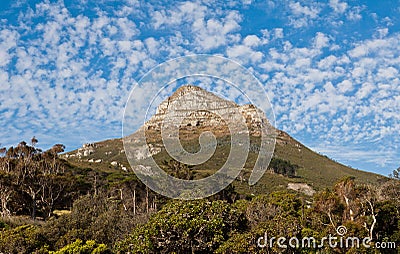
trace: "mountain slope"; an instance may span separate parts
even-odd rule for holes
[[[256,194],[269,192],[275,190],[285,189],[289,187],[301,190],[305,188],[317,190],[331,186],[335,182],[346,176],[354,177],[358,182],[376,184],[387,180],[382,176],[350,168],[312,151],[291,137],[286,133],[273,128],[263,114],[259,117],[259,110],[250,104],[241,106],[218,97],[213,94],[195,86],[185,86],[180,88],[171,96],[159,105],[157,112],[149,121],[136,132],[126,138],[125,142],[136,143],[139,139],[140,130],[145,133],[152,157],[168,172],[168,163],[171,159],[165,148],[161,135],[162,125],[171,120],[179,119],[179,128],[178,135],[183,148],[190,153],[197,153],[200,148],[199,141],[200,134],[206,131],[212,132],[217,139],[217,147],[212,157],[204,163],[191,167],[192,174],[195,179],[206,177],[217,171],[225,162],[230,150],[230,142],[231,138],[227,122],[217,115],[229,115],[233,111],[237,110],[244,116],[250,136],[250,151],[244,168],[234,184],[238,192],[244,194]],[[81,167],[87,167],[104,171],[112,171],[119,170],[130,171],[130,167],[123,149],[122,139],[113,139],[85,145],[79,149],[68,153],[63,156],[71,163]],[[255,186],[249,186],[247,181],[255,164],[260,146],[260,134],[266,130],[270,133],[274,130],[277,134],[274,154],[274,158],[289,162],[297,167],[295,177],[289,177],[274,173],[274,168],[269,169]],[[192,112],[201,105],[206,105],[207,110]],[[166,127],[167,133],[174,133],[170,129],[174,122]]]

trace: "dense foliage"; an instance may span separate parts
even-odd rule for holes
[[[158,212],[152,216],[146,224],[140,226],[122,242],[117,245],[117,250],[124,252],[128,252],[141,253],[146,252],[169,253],[209,253],[216,249],[219,245],[228,239],[230,232],[244,230],[246,224],[243,216],[243,212],[230,205],[226,202],[220,200],[211,202],[206,200],[199,200],[190,202],[181,202],[177,201],[171,202],[166,205]]]
[[[273,171],[274,173],[279,174],[290,177],[292,177],[296,176],[296,169],[299,167],[296,165],[292,164],[288,161],[277,158],[272,158],[270,163],[269,166]]]
[[[16,148],[2,149],[3,155],[0,159],[1,218],[0,223],[0,253],[210,253],[380,253],[375,248],[353,247],[334,248],[324,245],[320,247],[306,246],[287,246],[283,249],[274,242],[271,246],[266,239],[282,237],[301,239],[307,237],[315,237],[317,246],[322,243],[322,238],[330,235],[338,237],[337,228],[344,225],[347,230],[345,237],[371,237],[373,246],[380,242],[400,243],[400,181],[392,178],[379,186],[360,184],[350,177],[344,178],[329,189],[321,190],[311,197],[290,191],[273,192],[265,195],[239,195],[232,185],[215,195],[206,199],[191,201],[167,200],[148,190],[132,173],[116,171],[107,172],[73,167],[56,155],[63,150],[63,145],[57,145],[45,152],[35,147],[37,141],[29,145],[22,141]],[[285,160],[274,159],[270,165],[277,173],[288,176],[294,176],[296,167]],[[166,162],[165,166],[189,179],[188,168]],[[385,253],[397,253],[396,247],[385,249]]]
[[[74,195],[81,195],[77,189],[79,182],[75,177],[74,172],[67,169],[69,166],[58,158],[57,154],[64,151],[64,146],[58,143],[48,150],[43,152],[42,150],[35,147],[37,140],[33,138],[30,146],[25,142],[18,143],[18,146],[7,149],[2,149],[4,156],[0,158],[0,185],[1,215],[4,216],[30,214],[33,219],[40,215],[43,219],[50,217],[54,209],[71,205]]]

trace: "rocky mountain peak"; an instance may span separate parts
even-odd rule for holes
[[[169,97],[165,100],[158,106],[156,114],[165,114],[169,110],[181,111],[182,110],[194,110],[203,108],[204,109],[209,109],[214,110],[221,107],[235,107],[238,105],[230,101],[226,100],[219,97],[214,94],[194,85],[186,85],[179,88]]]
[[[231,101],[222,98],[197,86],[191,85],[186,85],[179,88],[169,97],[158,106],[156,113],[143,127],[147,130],[151,130],[160,131],[163,124],[173,121],[177,127],[188,129],[194,127],[211,129],[217,129],[226,128],[226,122],[222,119],[232,119],[234,112],[240,112],[246,121],[251,134],[258,136],[263,125],[269,124],[263,112],[253,105],[249,104],[241,106]]]
[[[205,90],[197,86],[192,85],[188,84],[180,87],[168,98],[173,99],[177,99],[183,95],[190,93],[210,93]]]

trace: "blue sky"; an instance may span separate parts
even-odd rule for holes
[[[8,147],[36,135],[42,148],[61,141],[70,149],[78,148],[82,143],[120,137],[123,111],[129,92],[142,75],[158,64],[175,57],[196,53],[216,54],[233,59],[253,71],[267,91],[276,115],[276,125],[309,147],[347,165],[386,175],[399,166],[400,108],[400,1],[344,1],[340,0],[314,1],[277,0],[273,1],[137,1],[133,0],[119,1],[2,1],[0,6],[0,143]]]

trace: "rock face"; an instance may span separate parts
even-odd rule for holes
[[[211,129],[214,131],[220,131],[225,133],[228,129],[229,121],[235,121],[235,114],[240,113],[245,120],[251,135],[256,136],[261,136],[260,128],[270,126],[268,121],[262,111],[252,105],[246,105],[240,106],[233,102],[221,98],[197,86],[187,85],[179,88],[175,93],[160,104],[157,109],[156,113],[144,126],[145,130],[161,131],[163,123],[165,127],[169,124],[182,129],[195,129],[192,127]]]
[[[78,148],[77,152],[73,154],[68,154],[62,155],[66,158],[72,157],[76,157],[80,158],[82,157],[86,157],[94,153],[96,148],[96,144],[92,143],[86,143],[81,146],[83,147]]]
[[[288,184],[287,188],[291,190],[295,190],[296,191],[301,192],[309,196],[313,196],[314,195],[316,191],[310,186],[305,183],[288,183]]]
[[[275,133],[275,128],[271,125],[262,111],[252,105],[239,105],[233,102],[219,97],[214,94],[196,86],[188,85],[179,88],[176,92],[161,103],[158,107],[155,114],[136,132],[124,139],[125,145],[130,147],[127,157],[140,161],[144,160],[159,153],[168,147],[179,154],[181,152],[179,141],[197,142],[203,133],[211,132],[215,138],[235,137],[233,142],[242,143],[240,146],[244,145],[243,140],[244,135],[258,138],[267,136]],[[206,149],[213,149],[213,140],[204,135],[204,144],[210,144],[202,146],[204,154],[210,151]],[[275,140],[269,137],[268,143],[273,147]],[[254,147],[259,147],[258,143],[250,144],[250,149]]]

